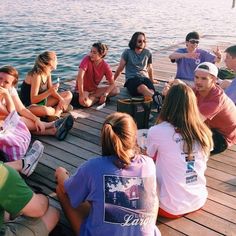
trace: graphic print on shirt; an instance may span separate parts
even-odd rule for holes
[[[197,181],[197,174],[195,170],[195,157],[196,151],[193,151],[197,149],[196,148],[194,144],[193,146],[193,150],[191,156],[191,158],[189,158],[187,153],[183,152],[181,152],[181,159],[182,157],[184,161],[185,160],[186,165],[186,169],[185,178],[186,184],[191,184]],[[183,141],[183,138],[178,135],[178,133],[177,132],[174,136],[174,141],[180,145],[181,145],[182,150],[184,145]]]
[[[181,154],[185,156],[186,166],[186,184],[190,184],[196,182],[197,180],[197,174],[195,170],[195,157],[193,154],[190,160],[189,159],[186,153],[183,153]]]
[[[105,175],[104,178],[104,185],[103,185],[105,189],[104,194],[104,222],[110,223],[119,224],[124,227],[127,226],[142,226],[144,227],[149,224],[155,224],[158,202],[156,195],[156,181],[154,177],[138,178],[140,177],[128,177],[109,175]]]

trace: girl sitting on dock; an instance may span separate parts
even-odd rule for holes
[[[67,110],[69,105],[72,98],[72,95],[70,91],[64,91],[59,93],[58,90],[59,84],[53,84],[51,77],[51,72],[56,69],[57,65],[57,57],[55,52],[51,51],[46,51],[41,54],[37,57],[33,68],[28,73],[25,79],[22,84],[21,89],[21,99],[25,106],[27,106],[30,111],[37,116],[40,117],[50,116],[56,119],[62,114],[62,112]]]
[[[158,215],[170,218],[177,218],[201,208],[206,202],[208,193],[206,186],[206,179],[204,174],[208,157],[213,146],[212,134],[210,130],[201,119],[197,104],[195,95],[191,88],[184,84],[178,84],[171,87],[165,98],[163,107],[157,121],[157,124],[149,129],[147,137],[147,154],[156,160],[156,166],[157,180],[159,191],[160,206]]]
[[[89,107],[98,102],[100,104],[105,103],[108,97],[115,96],[119,93],[119,88],[115,86],[115,84],[111,68],[104,60],[104,58],[107,54],[108,48],[105,44],[99,42],[93,44],[89,55],[85,56],[80,64],[79,69],[78,75],[77,75],[75,91],[73,95],[72,105],[75,106]],[[104,76],[110,85],[99,87],[99,83],[100,83]]]
[[[43,122],[35,115],[28,109],[25,107],[20,99],[17,91],[15,87],[18,82],[18,76],[19,78],[18,72],[14,67],[10,66],[4,66],[0,68],[0,123],[4,121],[9,114],[14,110],[21,116],[21,120],[25,123],[30,132],[39,135],[50,135],[54,136],[58,139],[61,140],[65,139],[66,135],[73,125],[73,117],[70,115],[56,121],[50,122]]]
[[[146,156],[138,154],[136,144],[136,137],[137,127],[134,121],[130,115],[116,112],[108,116],[103,125],[101,133],[102,152],[102,156],[90,159],[77,169],[76,173],[70,177],[66,169],[61,167],[57,168],[55,175],[57,182],[57,195],[76,235],[109,235],[118,236],[122,235],[137,236],[141,236],[145,235],[154,236],[161,235],[156,226],[156,220],[158,208],[158,201],[156,189],[156,181],[155,166],[152,159]]]

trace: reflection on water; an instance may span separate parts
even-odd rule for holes
[[[99,40],[108,44],[110,48],[107,60],[110,63],[115,64],[119,61],[121,53],[127,45],[132,34],[136,31],[144,31],[147,35],[149,48],[154,51],[183,40],[185,36],[189,31],[196,30],[202,34],[231,35],[235,35],[235,31],[231,30],[236,28],[236,9],[232,9],[232,0],[199,0],[195,1],[183,0],[138,0],[134,1],[128,0],[121,0],[117,1],[109,0],[43,0],[39,1],[35,0],[0,0],[0,65],[9,64],[13,65],[21,72],[21,81],[29,69],[33,65],[36,55],[46,50],[56,50],[58,57],[58,70],[54,73],[55,77],[59,76],[65,79],[74,78],[81,59],[90,49],[91,44]]]

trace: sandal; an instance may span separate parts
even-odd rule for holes
[[[65,139],[67,135],[69,130],[73,127],[74,121],[74,119],[72,115],[68,115],[67,117],[60,119],[55,122],[55,126],[57,129],[56,133],[55,135],[58,140],[60,140],[60,141]]]
[[[164,96],[160,93],[156,91],[153,96],[154,97],[152,97],[155,104],[157,108],[157,109],[158,114],[161,110],[163,104]]]

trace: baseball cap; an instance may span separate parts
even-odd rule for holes
[[[195,70],[195,72],[197,71],[201,71],[206,72],[216,77],[217,79],[218,72],[218,68],[213,64],[209,62],[202,62],[204,63],[200,63]]]

